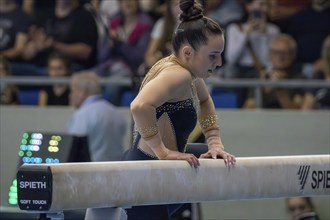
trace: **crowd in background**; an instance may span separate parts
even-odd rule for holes
[[[126,125],[118,125],[117,121],[123,121],[111,105],[99,98],[100,93],[110,102],[115,105],[120,105],[125,91],[137,90],[139,81],[131,86],[109,85],[103,87],[101,93],[98,89],[98,83],[93,87],[84,82],[84,77],[96,82],[94,74],[87,75],[86,71],[95,73],[98,77],[115,78],[127,78],[134,79],[143,77],[151,66],[171,52],[171,38],[178,24],[179,0],[0,0],[0,78],[6,76],[25,76],[72,77],[71,85],[55,84],[51,86],[33,86],[38,89],[38,106],[59,105],[72,105],[78,108],[68,124],[68,131],[77,134],[84,134],[96,131],[102,136],[97,144],[101,146],[101,138],[105,137],[94,124],[108,123],[108,120],[117,119],[114,126],[123,128],[117,131],[122,135]],[[202,4],[206,15],[218,22],[225,31],[226,46],[223,55],[223,66],[214,74],[221,79],[259,79],[271,81],[277,81],[285,79],[322,80],[330,83],[330,1],[326,0],[197,0]],[[306,89],[293,89],[265,87],[262,90],[263,108],[290,109],[308,110],[313,109],[330,109],[330,88]],[[19,95],[20,91],[31,89],[30,87],[8,84],[0,80],[1,104],[23,104]],[[235,94],[236,108],[256,108],[256,102],[253,92],[246,88],[232,88],[220,92]],[[288,200],[288,211],[295,218],[299,210],[306,209],[310,214],[312,207],[294,204]],[[101,149],[94,149],[96,153],[92,157],[93,161],[109,160],[107,153]],[[117,133],[107,138],[119,137],[117,146],[121,146],[122,137]],[[109,113],[117,116],[108,119]],[[118,151],[117,160],[122,152]],[[97,120],[95,115],[102,115]],[[102,131],[112,130],[108,127]]]
[[[100,77],[127,78],[143,77],[152,65],[171,51],[171,37],[178,23],[179,0],[21,0],[0,0],[0,77],[8,75],[21,76],[37,76],[62,77],[74,75],[86,70],[93,71]],[[223,79],[260,79],[274,81],[285,79],[300,79],[309,80],[316,79],[330,81],[330,2],[323,0],[301,0],[297,1],[281,0],[197,0],[203,5],[206,15],[218,22],[225,31],[226,45],[223,55],[223,66],[216,71],[216,77]],[[330,109],[330,92],[328,88],[312,89],[273,88],[262,88],[263,108],[302,109]],[[69,105],[69,86],[61,85],[39,87],[39,105]],[[108,85],[104,87],[104,96],[113,104],[120,105],[124,93],[139,87],[136,83],[132,86]],[[256,101],[250,89],[238,88],[224,91],[235,94],[237,108],[256,108]],[[1,104],[19,104],[20,100],[17,93],[25,87],[1,84]]]

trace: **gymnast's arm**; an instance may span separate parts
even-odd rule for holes
[[[133,101],[130,106],[134,121],[141,136],[147,145],[155,154],[160,160],[186,160],[192,166],[197,167],[199,164],[198,159],[192,154],[187,154],[175,151],[172,151],[165,147],[165,146],[158,131],[156,117],[156,108],[164,103],[168,101],[178,101],[182,95],[190,91],[191,80],[191,76],[189,72],[182,68],[176,68],[174,72],[172,68],[166,70],[150,81],[142,88],[137,96]]]
[[[200,109],[198,117],[200,125],[201,125],[202,131],[205,136],[208,146],[209,151],[199,156],[202,158],[216,158],[219,156],[224,159],[226,164],[234,164],[236,161],[235,156],[228,153],[224,150],[224,146],[221,140],[220,133],[218,118],[214,105],[212,98],[211,98],[207,88],[203,79],[198,79],[195,84],[199,100],[200,100]]]

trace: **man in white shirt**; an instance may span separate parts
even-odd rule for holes
[[[113,161],[120,160],[124,150],[123,143],[124,136],[127,125],[125,119],[117,109],[110,103],[101,96],[101,87],[97,75],[92,72],[82,72],[76,74],[72,77],[70,86],[71,92],[70,96],[71,102],[77,109],[69,121],[67,127],[68,132],[75,135],[82,135],[88,137],[89,150],[92,161]]]

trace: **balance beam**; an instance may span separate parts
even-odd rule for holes
[[[248,157],[237,158],[236,166],[226,166],[223,160],[205,159],[200,159],[200,166],[197,170],[193,168],[185,161],[134,161],[44,164],[34,165],[28,164],[21,166],[17,174],[18,188],[18,203],[21,210],[40,211],[55,211],[75,209],[110,207],[126,207],[143,205],[181,203],[191,203],[207,201],[279,198],[301,196],[330,196],[330,155],[307,155],[305,156]]]

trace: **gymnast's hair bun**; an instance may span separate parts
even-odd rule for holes
[[[191,21],[199,19],[203,17],[203,10],[200,4],[198,3],[194,0],[180,0],[180,8],[182,11],[182,13],[180,15],[180,19],[182,22]]]

